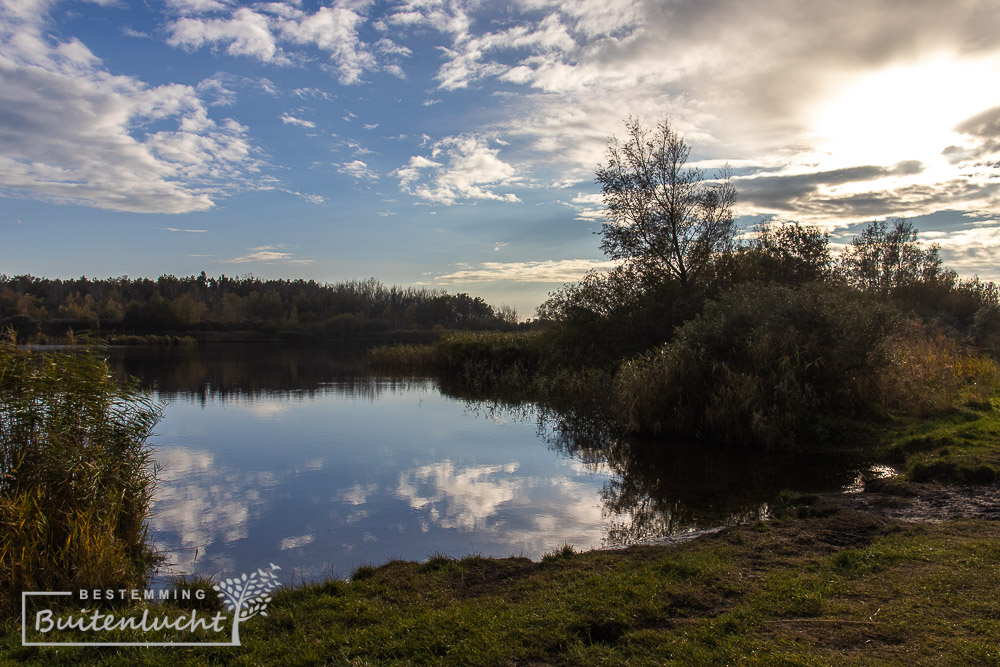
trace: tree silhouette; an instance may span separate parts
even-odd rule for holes
[[[851,283],[863,289],[884,293],[919,282],[932,281],[941,274],[941,262],[938,245],[933,244],[927,248],[922,247],[918,240],[918,232],[911,223],[899,217],[883,221],[873,220],[855,237],[842,255],[841,263],[846,276]]]
[[[727,167],[712,181],[706,181],[702,171],[685,166],[691,150],[665,117],[650,131],[637,119],[631,118],[626,122],[627,136],[624,142],[613,137],[607,149],[607,163],[598,169],[595,180],[602,185],[603,198],[610,221],[602,226],[602,250],[613,259],[630,261],[644,271],[661,272],[676,278],[686,292],[717,253],[730,251],[735,233],[733,210],[736,195]]]
[[[281,568],[271,562],[269,570],[259,569],[249,576],[245,573],[240,577],[228,579],[213,587],[225,601],[226,608],[234,612],[231,642],[235,645],[240,645],[239,628],[240,623],[258,614],[267,617],[266,606],[271,600],[270,593],[280,585],[274,572]]]

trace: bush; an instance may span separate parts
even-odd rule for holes
[[[160,409],[132,383],[113,380],[105,361],[88,350],[39,354],[17,347],[12,337],[0,343],[0,564],[0,609],[9,611],[19,600],[21,590],[68,590],[78,588],[141,588],[158,559],[147,542],[147,520],[155,478],[147,439],[160,416]]]
[[[537,313],[540,319],[548,325],[545,332],[551,350],[550,361],[564,367],[609,367],[617,365],[621,360],[662,344],[670,339],[675,328],[699,312],[704,302],[703,291],[690,286],[686,291],[679,281],[624,265],[605,273],[592,271],[577,283],[570,283],[550,294],[548,300],[539,307]]]
[[[993,360],[968,353],[953,339],[936,330],[904,318],[888,299],[839,284],[810,283],[798,288],[755,284],[740,286],[707,305],[702,315],[682,326],[673,342],[622,366],[615,382],[620,413],[630,430],[640,432],[671,432],[713,441],[783,446],[830,437],[845,418],[891,412],[925,414],[964,401],[982,401],[995,393],[1000,375]]]
[[[799,288],[752,284],[737,287],[714,302],[709,302],[701,315],[682,326],[673,342],[622,366],[616,381],[617,400],[622,418],[633,432],[671,432],[719,442],[789,445],[805,438],[822,438],[831,418],[870,410],[879,391],[878,374],[893,361],[889,342],[902,325],[901,316],[887,301],[849,288],[812,282]]]

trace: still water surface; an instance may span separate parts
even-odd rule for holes
[[[434,554],[538,557],[567,543],[586,549],[749,520],[766,510],[764,503],[780,489],[831,490],[851,484],[864,462],[856,459],[803,457],[742,457],[669,443],[621,438],[600,423],[527,404],[516,405],[457,397],[439,378],[395,378],[372,372],[357,352],[230,346],[215,348],[163,349],[111,348],[112,366],[139,377],[166,407],[153,441],[160,472],[150,531],[157,547],[168,555],[168,574],[217,574],[246,572],[274,562],[301,579],[348,575],[355,566],[397,558],[422,560]]]

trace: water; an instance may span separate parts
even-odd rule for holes
[[[861,464],[856,460],[832,462],[814,457],[741,457],[693,447],[622,438],[592,419],[559,414],[532,404],[512,405],[454,397],[436,378],[393,378],[373,373],[356,352],[231,346],[166,350],[123,348],[111,349],[112,367],[138,376],[166,406],[153,441],[160,479],[150,525],[154,544],[168,556],[166,574],[231,575],[276,563],[298,580],[347,575],[359,564],[378,564],[394,558],[422,560],[434,554],[539,557],[566,544],[588,549],[750,520],[766,511],[765,502],[781,489],[833,490],[852,483]]]

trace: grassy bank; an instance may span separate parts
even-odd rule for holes
[[[525,559],[433,558],[423,563],[393,561],[380,567],[359,569],[351,582],[331,581],[288,589],[275,595],[267,616],[245,622],[241,648],[59,649],[21,648],[14,623],[8,623],[1,647],[6,658],[30,664],[150,664],[205,663],[228,664],[455,664],[961,664],[994,663],[1000,655],[1000,605],[994,593],[1000,582],[1000,524],[975,519],[928,525],[905,524],[823,501],[810,504],[802,517],[735,528],[672,547],[646,546],[578,554],[565,548],[536,563]]]
[[[946,484],[994,484],[1000,480],[1000,400],[995,396],[992,400],[974,401],[941,413],[933,417],[905,422],[883,433],[887,461],[898,468],[901,474],[899,482],[936,482]]]

